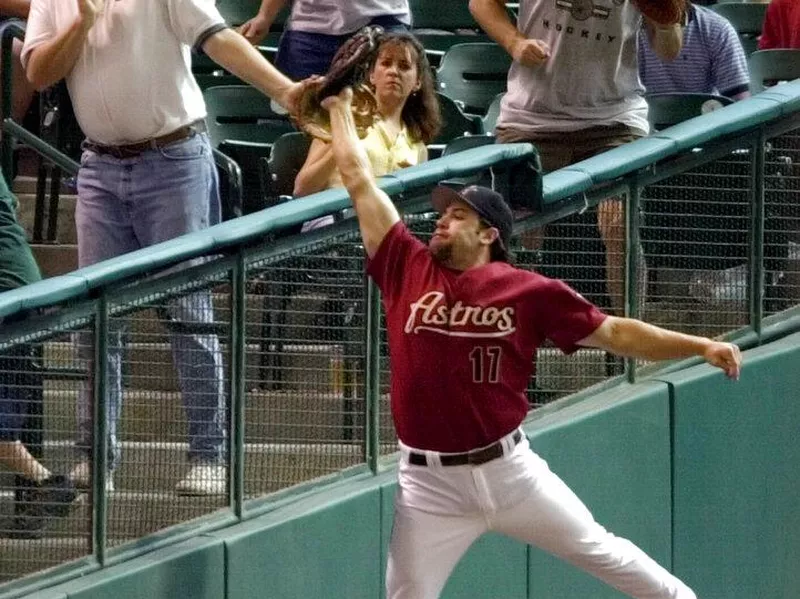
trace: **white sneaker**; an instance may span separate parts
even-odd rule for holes
[[[88,461],[84,461],[77,464],[72,470],[69,475],[69,477],[78,489],[86,491],[91,487],[91,468]],[[105,489],[107,493],[113,492],[115,489],[113,474],[109,471],[106,481]]]
[[[201,496],[224,495],[227,491],[227,467],[223,465],[198,463],[192,466],[190,470],[176,486],[175,491],[178,495],[191,496]]]

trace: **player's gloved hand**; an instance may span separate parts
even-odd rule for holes
[[[260,15],[256,15],[256,16],[247,21],[238,28],[238,32],[248,40],[251,44],[256,45],[263,41],[269,32],[270,24],[269,20]]]
[[[550,56],[550,49],[548,44],[541,40],[520,38],[511,43],[510,54],[514,61],[516,61],[527,67],[535,67],[540,65],[546,61]]]
[[[703,356],[708,363],[723,370],[730,379],[738,380],[741,370],[742,356],[738,347],[734,344],[723,342],[712,341],[707,347]]]

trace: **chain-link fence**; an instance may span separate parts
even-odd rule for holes
[[[146,275],[103,288],[97,297],[59,307],[6,328],[0,342],[3,364],[3,414],[47,472],[39,471],[35,483],[4,473],[0,478],[0,582],[88,555],[126,547],[152,533],[214,512],[231,512],[241,499],[254,499],[351,468],[368,469],[373,436],[380,456],[395,452],[396,439],[390,416],[390,371],[385,326],[370,330],[370,322],[382,322],[369,300],[363,251],[355,224],[348,221],[308,235],[287,234],[253,242],[189,267]],[[756,146],[744,142],[710,157],[687,153],[682,164],[664,166],[663,177],[649,170],[642,184],[633,176],[621,186],[587,195],[585,211],[580,198],[565,198],[569,214],[552,222],[534,215],[520,221],[512,245],[518,266],[568,281],[587,298],[609,311],[623,313],[625,303],[650,321],[683,331],[716,336],[753,324],[754,297],[767,315],[797,304],[800,282],[796,203],[798,199],[798,137],[795,131],[770,137],[764,149],[764,173],[757,172]],[[599,350],[584,349],[565,357],[553,346],[540,347],[528,392],[532,409],[625,373],[625,363]],[[424,203],[414,201],[405,208],[408,225],[423,240],[431,234],[435,217]],[[80,491],[66,511],[60,489],[40,485],[48,476],[69,473]],[[624,206],[638,200],[638,235],[625,229]],[[379,373],[373,394],[367,368],[375,346]],[[764,180],[764,210],[752,199],[755,183]],[[763,261],[763,297],[752,288]],[[636,284],[625,284],[627,270],[634,263]],[[615,222],[618,229],[598,226]]]

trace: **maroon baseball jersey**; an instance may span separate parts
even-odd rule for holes
[[[391,368],[391,407],[398,436],[403,443],[416,448],[445,452],[461,452],[488,445],[516,428],[530,409],[525,392],[534,364],[535,349],[548,338],[567,354],[578,349],[577,342],[594,332],[606,316],[563,282],[513,267],[505,262],[495,262],[461,272],[440,265],[425,247],[400,221],[389,231],[367,268],[382,293],[387,321]]]

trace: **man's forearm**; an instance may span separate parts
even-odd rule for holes
[[[238,33],[230,29],[225,29],[210,36],[203,46],[203,50],[216,62],[232,73],[255,87],[286,107],[286,94],[293,82],[279,71],[270,63]]]
[[[513,43],[516,39],[523,37],[511,20],[505,7],[503,0],[470,0],[469,9],[475,19],[484,31],[510,54]]]
[[[46,89],[62,79],[68,76],[75,64],[84,46],[90,27],[80,20],[76,20],[72,25],[60,33],[53,39],[38,46],[33,50],[28,59],[26,73],[28,80],[39,90]]]

